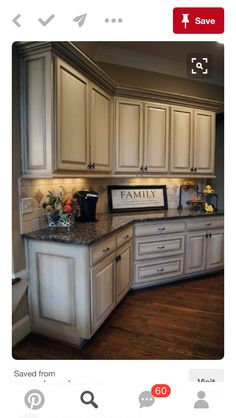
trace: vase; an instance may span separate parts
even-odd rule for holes
[[[58,222],[58,226],[63,227],[70,227],[74,222],[74,215],[72,214],[67,215],[69,216],[60,216],[59,214]]]

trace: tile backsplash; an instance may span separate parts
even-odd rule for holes
[[[184,183],[185,178],[59,178],[55,179],[19,179],[19,199],[30,197],[32,201],[33,210],[32,213],[21,214],[21,233],[26,233],[37,230],[47,225],[45,220],[44,211],[42,206],[46,199],[49,190],[55,193],[58,189],[62,189],[65,197],[71,197],[73,193],[79,190],[95,190],[99,193],[99,197],[97,205],[97,213],[101,213],[108,212],[107,189],[107,185],[164,185],[164,183],[167,187],[168,208],[177,208],[179,197],[179,186]],[[199,179],[199,187],[201,183]]]

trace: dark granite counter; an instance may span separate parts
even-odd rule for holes
[[[97,214],[97,222],[85,223],[76,222],[70,227],[49,227],[43,228],[37,231],[31,232],[23,235],[25,238],[38,240],[59,242],[78,245],[90,246],[106,238],[115,232],[118,232],[129,225],[139,222],[175,220],[191,218],[196,218],[216,216],[222,216],[224,211],[219,211],[211,213],[194,212],[186,209],[186,210],[179,211],[175,209],[168,209],[170,210],[158,211],[128,212],[120,214]]]

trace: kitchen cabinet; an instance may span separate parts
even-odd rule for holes
[[[194,109],[176,106],[171,106],[171,123],[170,146],[170,173],[203,174],[214,174],[215,133],[215,113],[213,112]]]
[[[91,285],[92,293],[91,299],[92,317],[92,327],[94,333],[112,311],[116,305],[116,291],[115,286],[116,282],[115,271],[115,263],[116,263],[114,255],[112,255],[97,265],[92,271],[92,287]]]
[[[91,247],[33,240],[26,240],[28,262],[27,269],[29,280],[29,298],[31,325],[31,331],[80,346],[84,340],[90,339],[112,311],[122,299],[131,287],[132,275],[132,238],[133,234],[132,227],[128,228]]]
[[[216,218],[206,222],[201,221],[191,222],[187,222],[187,230],[192,232],[187,232],[186,251],[186,262],[185,273],[193,273],[223,268],[224,260],[224,241],[223,218]]]
[[[107,93],[83,76],[76,70],[61,59],[57,59],[57,106],[56,110],[57,120],[57,133],[56,137],[57,149],[57,169],[78,171],[82,170],[99,171],[107,172],[111,171],[111,145],[112,123],[112,99]]]
[[[56,59],[56,66],[57,82],[56,95],[57,99],[56,106],[56,118],[57,122],[56,131],[56,139],[57,161],[56,168],[59,170],[87,170],[89,158],[89,81],[71,66],[67,64],[61,59]]]
[[[117,304],[123,298],[130,288],[132,283],[132,266],[133,262],[132,257],[132,241],[130,244],[130,242],[125,245],[118,251],[116,267],[117,292]]]
[[[116,172],[125,172],[129,173],[136,172],[142,173],[155,172],[168,172],[168,149],[169,127],[169,106],[156,103],[144,102],[137,100],[130,99],[116,98],[116,129],[115,133],[116,141]]]
[[[145,285],[157,284],[163,281],[183,276],[185,239],[185,221],[166,221],[168,222],[138,223],[135,227],[134,252],[134,270],[133,279],[134,287],[141,287]]]
[[[223,268],[223,251],[224,233],[222,229],[217,230],[209,232],[201,231],[188,234],[187,239],[186,267],[186,273],[197,272],[209,270],[216,268]]]
[[[30,54],[22,57],[21,62],[21,129],[22,151],[22,168],[23,174],[39,177],[51,176],[57,172],[111,172],[111,147],[113,115],[113,98],[77,70],[77,69],[60,58],[55,57],[49,52],[44,53]]]

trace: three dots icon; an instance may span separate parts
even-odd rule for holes
[[[118,22],[116,23],[122,23],[123,21],[123,19],[121,18],[117,18],[119,19],[111,18],[113,19],[106,18],[105,21],[105,23],[111,23],[109,22],[114,23]]]

